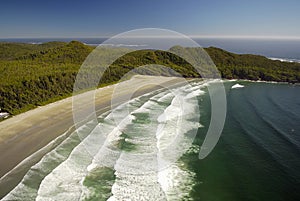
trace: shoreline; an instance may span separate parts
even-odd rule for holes
[[[66,134],[69,130],[75,129],[73,120],[72,105],[72,97],[66,98],[28,111],[12,117],[4,121],[0,122],[0,129],[2,130],[0,138],[0,190],[1,188],[0,197],[2,197],[12,189],[20,181],[31,166],[30,164],[33,164],[40,160],[47,152],[42,150],[45,147],[51,144],[52,142]],[[111,85],[101,88],[95,90],[95,111],[102,113],[111,109],[111,99],[116,85],[122,89],[122,93],[116,94],[118,101],[117,105],[122,104],[126,99],[126,94],[130,93],[131,86],[137,86],[137,89],[131,97],[131,99],[149,92],[160,89],[164,87],[172,87],[186,82],[185,78],[173,77],[143,76],[136,76],[131,79],[117,84]],[[25,168],[20,164],[28,159],[29,163]],[[38,152],[40,152],[33,161],[29,158]]]
[[[245,82],[260,83],[275,84],[279,84],[294,85],[300,85],[300,83],[296,83],[284,82],[270,81],[260,80],[256,80],[240,79],[222,79],[223,82],[234,82],[238,81]]]
[[[30,167],[37,162],[52,148],[51,144],[59,138],[66,136],[76,129],[73,121],[72,104],[73,96],[42,106],[36,108],[12,117],[4,121],[0,122],[0,129],[4,131],[0,137],[0,164],[0,198],[10,191],[19,182]],[[97,115],[110,110],[115,106],[122,104],[126,100],[126,94],[129,94],[131,86],[140,86],[131,97],[131,99],[155,90],[165,87],[171,87],[183,83],[188,80],[183,78],[175,77],[145,76],[140,75],[120,83],[106,86],[95,90],[95,108]],[[289,84],[291,83],[245,80],[246,79],[232,79],[230,80],[222,79],[221,82],[251,82],[277,84]],[[111,99],[116,86],[122,89],[117,95],[118,100],[117,105],[111,105]],[[92,92],[88,91],[83,94]]]

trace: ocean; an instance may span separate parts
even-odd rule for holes
[[[277,200],[292,201],[300,199],[300,123],[300,86],[288,84],[241,81],[224,81],[227,98],[227,114],[224,129],[216,146],[206,158],[199,160],[198,155],[210,123],[211,115],[211,107],[210,98],[207,86],[213,86],[214,82],[193,81],[186,85],[175,88],[176,94],[164,89],[157,90],[136,98],[119,106],[113,110],[100,115],[96,121],[89,122],[68,135],[63,135],[52,142],[53,148],[37,163],[32,166],[17,186],[1,200],[156,200],[175,200],[234,201]],[[237,84],[242,86],[235,88],[231,87]]]
[[[200,161],[196,159],[190,164],[190,168],[197,172],[197,180],[201,182],[195,188],[193,195],[196,200],[220,200],[224,201],[229,200],[258,200],[299,200],[300,196],[300,159],[299,161],[300,153],[300,87],[286,84],[257,83],[249,82],[238,82],[246,87],[243,88],[229,89],[232,84],[227,85],[227,98],[228,106],[226,123],[221,137],[214,151],[205,159]],[[209,121],[209,115],[201,119],[205,129]],[[208,101],[207,104],[203,104],[203,110],[210,105]],[[201,143],[201,132],[200,130],[199,140]]]

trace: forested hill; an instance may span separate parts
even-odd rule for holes
[[[279,82],[300,83],[300,63],[282,62],[278,60],[272,60],[267,58],[263,56],[247,54],[234,54],[218,48],[210,47],[205,49],[218,68],[223,78],[232,79],[232,78],[243,79],[256,80],[275,81]]]
[[[59,42],[52,42],[41,44],[0,43],[0,108],[5,111],[11,114],[16,114],[27,110],[62,98],[71,95],[75,78],[80,66],[85,59],[94,48],[75,41],[69,43]],[[246,79],[257,80],[278,81],[295,83],[300,81],[300,64],[276,61],[270,60],[265,57],[254,55],[240,55],[231,53],[217,48],[211,47],[205,49],[212,59],[218,68],[223,78],[233,79]],[[161,51],[145,50],[141,50],[125,55],[117,60],[104,75],[99,85],[104,85],[112,83],[116,81],[133,68],[147,64],[161,64],[172,68],[185,77],[201,77],[194,70],[189,63],[173,54]],[[152,69],[147,69],[139,73],[152,74],[158,74]],[[160,71],[159,73],[166,76],[172,75],[169,71]],[[198,51],[195,49],[189,48],[190,51]]]

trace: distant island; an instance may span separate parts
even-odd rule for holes
[[[68,43],[64,42],[50,42],[42,44],[8,43],[0,43],[0,107],[2,112],[14,115],[28,110],[66,97],[72,94],[74,82],[79,69],[82,63],[95,47],[89,46],[77,41],[72,41]],[[262,56],[246,54],[236,54],[214,47],[204,48],[214,62],[221,74],[222,78],[229,79],[243,79],[295,83],[300,83],[300,63],[290,62],[282,62],[278,60],[272,60]],[[171,53],[157,50],[140,50],[128,54],[120,58],[110,66],[110,70],[105,72],[99,86],[107,85],[116,82],[125,74],[136,67],[148,64],[160,64],[170,67],[179,73],[184,77],[194,78],[201,77],[186,61]],[[166,76],[172,76],[172,74],[165,72],[160,72]],[[146,74],[156,73],[149,70]]]

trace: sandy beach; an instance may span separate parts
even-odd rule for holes
[[[15,116],[4,121],[0,122],[0,128],[1,132],[0,137],[0,175],[2,182],[0,183],[0,187],[5,184],[5,179],[3,179],[13,168],[27,157],[31,155],[65,132],[74,124],[72,110],[72,97],[70,97],[65,99],[34,109],[19,115]],[[133,96],[130,98],[133,98],[159,88],[167,87],[184,82],[183,78],[165,77],[143,76],[136,76],[131,79],[120,83],[95,90],[95,107],[96,111],[100,111],[100,113],[111,109],[111,99],[115,88],[118,88],[118,93],[113,95],[118,101],[119,105],[127,99],[126,94],[130,94],[134,90]],[[21,177],[22,173],[18,175]]]

